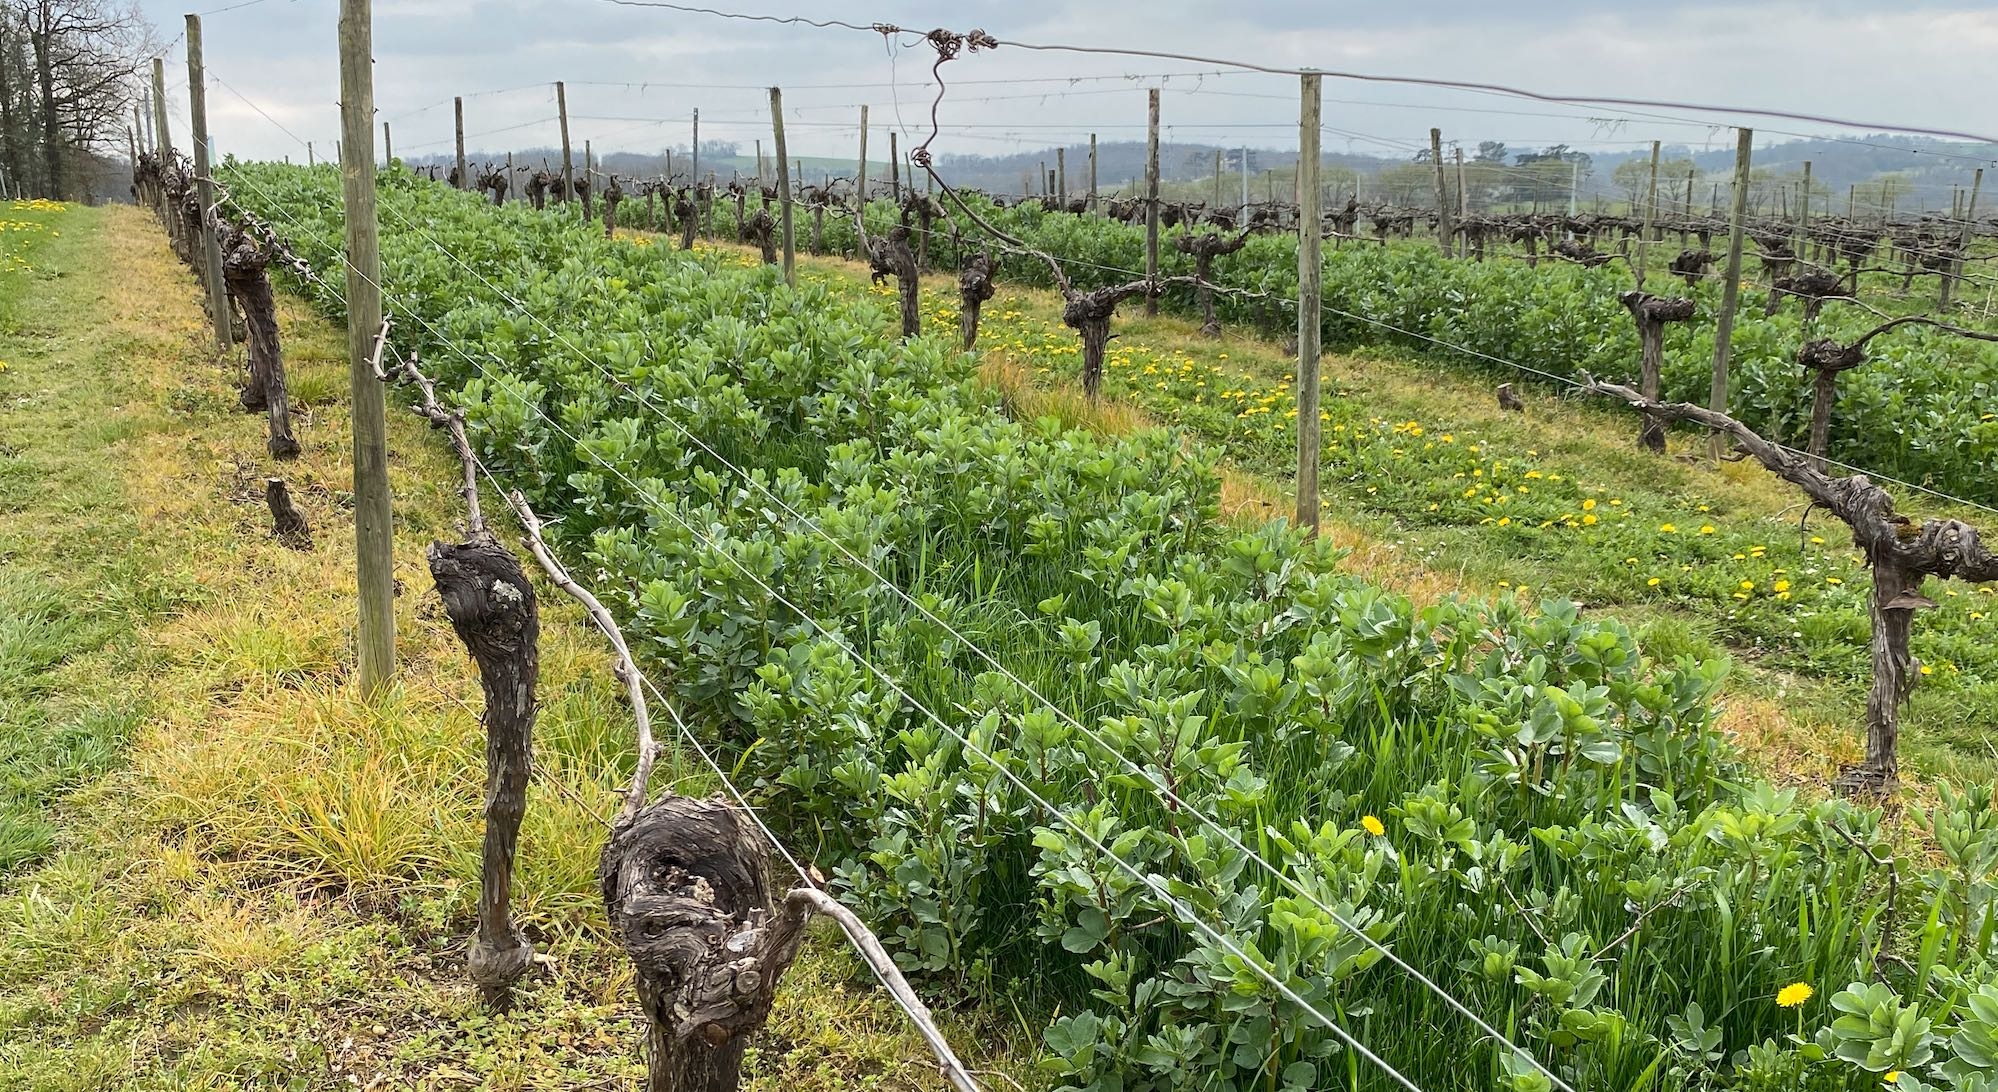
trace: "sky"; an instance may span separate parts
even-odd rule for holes
[[[1491,82],[1557,95],[1607,96],[1757,106],[1853,119],[1863,131],[1743,114],[1558,105],[1495,95],[1327,77],[1324,149],[1404,157],[1427,143],[1429,127],[1470,151],[1481,139],[1506,141],[1515,150],[1564,142],[1587,152],[1626,150],[1656,139],[1698,150],[1733,146],[1736,123],[1757,128],[1759,145],[1791,136],[1873,131],[1890,124],[1998,135],[1998,3],[1734,0],[1614,5],[1553,0],[1476,4],[1420,0],[1361,5],[1302,1],[1095,0],[1090,4],[704,0],[733,12],[979,29],[1003,40],[1195,54],[1225,60],[1331,71]],[[552,81],[565,80],[573,142],[600,150],[653,152],[689,141],[693,111],[701,112],[703,139],[771,140],[768,86],[784,89],[787,138],[792,156],[854,156],[859,109],[868,105],[877,163],[892,128],[906,149],[929,138],[934,50],[912,36],[741,21],[610,0],[377,0],[374,6],[377,120],[389,121],[398,155],[447,153],[452,147],[452,95],[464,95],[469,149],[553,146],[560,142]],[[932,148],[940,154],[996,154],[1087,140],[1143,139],[1148,87],[1160,87],[1163,140],[1296,148],[1298,79],[1245,72],[1225,64],[1002,47],[962,56],[943,67],[948,86]],[[217,149],[247,158],[329,157],[338,134],[337,0],[207,0],[205,39],[211,129]],[[183,15],[188,5],[139,0],[163,38],[177,142],[186,138]]]

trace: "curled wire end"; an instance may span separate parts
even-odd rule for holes
[[[927,148],[917,148],[911,155],[911,159],[916,165],[927,169],[931,167],[933,157]]]

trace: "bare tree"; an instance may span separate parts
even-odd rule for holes
[[[0,0],[0,22],[11,26],[8,36],[25,40],[26,54],[0,38],[0,101],[13,99],[4,115],[15,115],[23,97],[34,119],[29,125],[17,117],[0,116],[6,130],[10,173],[20,170],[28,156],[22,144],[31,145],[39,164],[34,188],[44,196],[62,198],[75,191],[73,164],[114,146],[138,88],[141,69],[154,44],[151,28],[135,4],[118,0]],[[15,89],[22,84],[28,88],[25,96]]]

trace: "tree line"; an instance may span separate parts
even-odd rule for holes
[[[106,166],[123,159],[123,137],[141,90],[144,66],[157,49],[153,31],[134,0],[0,0],[0,191],[8,195],[87,200],[102,197],[117,183],[105,181]]]

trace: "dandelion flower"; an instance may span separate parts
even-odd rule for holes
[[[1701,535],[1711,535],[1716,533],[1716,528],[1710,524],[1705,524],[1700,529]]]
[[[1585,512],[1594,510],[1597,506],[1597,501],[1591,497],[1583,502],[1582,507]]]
[[[1783,987],[1777,994],[1776,1001],[1780,1008],[1797,1008],[1806,1003],[1814,994],[1814,989],[1808,983],[1798,982]]]
[[[1384,836],[1385,827],[1377,817],[1369,814],[1362,817],[1360,822],[1363,829],[1369,834],[1376,837]]]
[[[1660,533],[1670,534],[1678,531],[1675,525],[1669,522],[1661,525],[1659,528]]]

